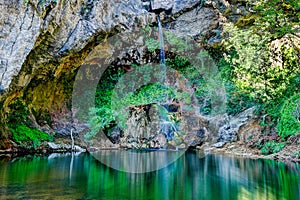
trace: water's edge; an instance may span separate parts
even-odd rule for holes
[[[223,148],[204,148],[190,149],[187,151],[193,151],[199,153],[205,154],[220,155],[237,158],[251,159],[256,160],[258,159],[273,160],[280,162],[289,163],[300,163],[300,159],[294,158],[289,155],[283,153],[283,154],[278,153],[274,154],[266,155],[262,155],[257,153],[257,149],[253,149],[245,148],[243,149],[239,147],[229,149],[221,147]],[[49,156],[54,153],[62,154],[75,152],[73,153],[86,153],[90,154],[94,152],[94,151],[90,152],[87,150],[84,152],[79,152],[68,150],[57,150],[57,151],[41,149],[37,150],[35,149],[25,150],[19,149],[14,151],[8,150],[0,150],[0,159],[5,157],[8,158],[15,158],[22,157],[30,155],[34,155]],[[99,151],[114,150],[122,150],[127,151],[133,149],[123,148],[103,148],[98,150]],[[146,151],[152,149],[145,149]],[[163,151],[165,150],[161,150],[159,151]]]

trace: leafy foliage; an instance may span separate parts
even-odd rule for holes
[[[192,49],[192,47],[189,42],[189,40],[184,40],[178,37],[173,33],[168,31],[163,32],[165,33],[166,40],[171,47],[170,46],[170,50],[173,52],[176,52],[181,54],[185,53],[190,50]]]
[[[99,130],[108,130],[114,126],[118,125],[122,128],[126,128],[126,120],[128,117],[128,108],[141,105],[154,104],[160,104],[172,101],[184,101],[189,105],[191,102],[190,93],[183,91],[179,91],[174,87],[165,86],[157,82],[151,83],[151,77],[154,76],[159,80],[159,76],[161,75],[160,71],[153,71],[153,68],[146,65],[144,66],[135,66],[135,77],[127,76],[123,70],[115,66],[112,66],[107,69],[99,82],[96,95],[96,107],[90,109],[90,115],[89,124],[91,129],[90,133],[86,135],[87,138],[91,138],[97,134]],[[206,93],[203,89],[204,82],[200,72],[185,59],[177,56],[172,59],[167,59],[167,65],[177,70],[181,74],[183,79],[186,78],[190,80],[190,84],[196,84],[202,87],[202,90],[198,89],[196,92],[199,97]],[[136,80],[132,82],[132,78],[136,78]],[[145,84],[140,87],[140,83]]]
[[[300,5],[299,1],[293,0],[286,1],[274,0],[266,1],[260,0],[255,3],[254,10],[255,12],[250,15],[246,16],[246,23],[241,23],[241,20],[235,24],[229,23],[224,27],[227,38],[222,42],[227,51],[225,54],[225,61],[229,63],[230,67],[226,66],[222,68],[225,75],[226,88],[233,91],[232,95],[228,96],[230,102],[245,99],[245,102],[252,102],[256,104],[258,114],[262,116],[261,126],[275,126],[279,135],[283,138],[290,135],[296,134],[299,130],[295,112],[295,104],[290,100],[285,100],[300,93],[300,68],[299,35],[298,37],[300,16],[299,13]],[[232,106],[227,106],[235,109],[226,111],[234,113],[239,112],[242,108],[238,102]],[[232,99],[236,92],[247,95],[242,97],[238,95],[236,100]],[[267,143],[267,147],[263,149],[267,153],[272,146],[271,143]]]
[[[167,66],[168,66],[178,71],[185,79],[189,80],[189,84],[191,84],[194,88],[195,86],[195,93],[194,93],[198,100],[198,103],[203,106],[201,106],[200,111],[204,114],[209,114],[211,111],[211,104],[210,93],[207,80],[204,79],[203,74],[198,67],[191,65],[191,63],[185,58],[178,56],[176,56],[172,59],[168,59],[166,60]]]
[[[266,142],[263,146],[261,150],[262,154],[266,155],[276,153],[282,150],[285,146],[285,144],[283,143],[272,141],[267,141],[269,142]]]
[[[228,38],[224,43],[227,49],[236,51],[238,57],[232,57],[229,53],[226,57],[227,61],[231,63],[234,68],[233,72],[235,76],[233,80],[238,87],[243,91],[248,93],[252,97],[264,102],[270,101],[283,96],[292,96],[299,89],[291,86],[296,82],[294,80],[300,72],[299,49],[294,46],[287,46],[283,44],[279,44],[280,48],[282,64],[280,65],[271,62],[274,51],[271,46],[272,42],[280,42],[274,40],[286,37],[293,44],[293,39],[289,34],[293,35],[297,30],[296,26],[299,21],[299,13],[296,12],[299,7],[299,1],[292,1],[284,2],[277,0],[270,1],[258,1],[256,8],[256,16],[253,25],[244,29],[238,27],[233,24],[228,24],[225,28]]]
[[[284,96],[295,91],[295,88],[291,87],[293,81],[299,72],[300,63],[296,56],[297,52],[294,48],[289,48],[284,50],[284,47],[282,47],[283,56],[282,60],[285,61],[282,67],[274,65],[270,62],[271,55],[270,42],[271,40],[270,35],[257,35],[253,29],[240,29],[231,24],[226,27],[227,32],[230,32],[230,36],[226,44],[229,49],[234,48],[237,53],[238,57],[232,57],[231,55],[227,55],[226,60],[234,66],[233,72],[235,76],[233,80],[238,87],[244,92],[246,92],[252,97],[264,102]],[[289,92],[287,89],[293,90]]]
[[[85,136],[86,138],[90,138],[96,135],[99,130],[108,129],[112,126],[116,126],[116,120],[120,127],[125,128],[126,126],[126,120],[128,116],[127,108],[131,106],[135,106],[151,104],[157,104],[165,102],[170,98],[180,100],[184,98],[186,102],[190,102],[190,97],[188,93],[184,92],[179,92],[174,89],[176,88],[167,87],[157,83],[153,84],[149,84],[144,86],[140,88],[134,92],[127,93],[124,98],[118,99],[118,101],[113,102],[114,104],[113,108],[110,106],[111,102],[107,102],[107,104],[100,107],[91,108],[90,112],[91,118],[89,121],[89,124],[91,128],[91,132]],[[108,95],[108,93],[105,94]]]
[[[98,107],[90,108],[90,113],[89,111],[90,118],[89,122],[90,132],[85,135],[85,138],[88,139],[93,137],[98,134],[98,132],[99,130],[108,129],[112,126],[113,126],[117,115],[117,113],[107,106],[102,106],[104,107]]]
[[[299,10],[300,6],[300,2],[297,0],[289,0],[285,1],[279,0],[271,0],[267,1],[259,0],[255,8],[256,14],[256,21],[255,19],[256,30],[260,33],[266,33],[272,35],[273,38],[280,38],[287,34],[293,34],[299,31],[299,27],[294,25],[298,25],[300,18]]]
[[[29,128],[29,127],[24,124],[19,124],[17,125],[8,125],[10,126],[10,130],[13,134],[13,137],[14,141],[21,145],[28,145],[34,148],[40,146],[41,142],[51,140],[52,137],[49,135],[36,129]]]
[[[300,94],[297,94],[290,98],[291,99],[286,100],[280,112],[280,120],[276,128],[277,128],[278,134],[283,138],[287,136],[292,135],[299,133],[300,133]]]
[[[150,52],[153,52],[157,49],[159,49],[159,41],[156,40],[152,38],[150,38],[145,41],[146,43],[146,45]]]
[[[29,146],[34,148],[39,147],[42,141],[47,141],[52,140],[53,136],[54,135],[49,135],[34,128],[30,128],[32,122],[28,119],[29,111],[26,105],[19,99],[13,103],[9,105],[11,112],[9,116],[8,117],[8,122],[7,126],[9,127],[10,131],[12,134],[12,138],[14,141],[22,146]]]
[[[233,68],[230,63],[230,62],[226,61],[224,57],[223,57],[221,58],[220,58],[217,64],[219,69],[221,72],[222,79],[224,83],[226,89],[227,101],[226,109],[226,113],[233,115],[237,114],[242,111],[248,108],[255,106],[257,106],[257,102],[254,101],[247,93],[243,91],[238,87],[236,85],[233,80],[234,80],[233,72]],[[233,58],[237,54],[232,53]]]
[[[300,158],[300,150],[296,151],[295,151],[293,155],[298,158]]]

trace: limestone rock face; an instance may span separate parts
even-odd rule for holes
[[[54,0],[40,1],[36,0],[24,1],[10,0],[0,2],[0,7],[3,12],[0,13],[0,82],[5,91],[9,86],[14,76],[18,77],[15,84],[22,87],[27,86],[30,82],[34,73],[41,74],[41,70],[34,71],[44,62],[43,68],[48,63],[54,60],[57,63],[61,63],[63,58],[72,54],[80,52],[93,42],[100,42],[107,36],[130,29],[136,29],[156,22],[155,14],[145,11],[142,0],[112,1],[58,1]],[[154,9],[172,9],[171,15],[175,16],[172,23],[167,24],[167,28],[174,29],[175,32],[185,36],[198,36],[207,34],[208,30],[214,29],[215,38],[211,41],[219,40],[219,25],[220,17],[218,12],[218,8],[214,8],[212,4],[206,3],[204,8],[201,0],[185,0],[181,1],[161,0],[150,0]],[[22,66],[28,68],[29,74],[20,73]],[[34,61],[29,62],[30,55],[35,53],[40,54],[34,56]]]
[[[191,8],[193,8],[198,5],[203,1],[199,0],[142,0],[143,2],[144,7],[147,11],[154,12],[158,14],[162,12],[166,12],[174,14],[176,14],[179,12],[184,12],[187,8],[187,10],[191,10]]]
[[[69,54],[71,52],[80,52],[94,37],[115,31],[121,31],[125,29],[132,28],[138,25],[142,26],[152,22],[155,20],[152,14],[145,11],[142,6],[141,1],[137,0],[123,1],[56,1],[52,0],[46,1],[21,1],[12,0],[8,1],[2,1],[0,5],[2,11],[0,17],[1,28],[0,37],[1,45],[0,50],[0,71],[1,77],[0,82],[6,90],[9,86],[13,76],[18,74],[28,54],[38,48],[43,48],[43,55],[30,66],[34,69],[39,62],[46,62],[54,58]],[[22,86],[26,85],[30,81],[26,81]]]
[[[13,76],[16,76],[18,73],[27,56],[33,48],[36,40],[40,33],[39,31],[41,22],[42,21],[37,12],[34,8],[30,6],[26,6],[21,4],[16,1],[0,1],[0,8],[1,9],[0,16],[0,84],[3,89],[7,89],[8,88]]]
[[[174,5],[174,1],[164,0],[151,0],[151,9],[153,10],[162,9],[167,10],[172,9]]]
[[[193,38],[199,42],[206,38],[209,38],[207,42],[211,45],[221,41],[221,23],[224,22],[224,18],[220,15],[217,10],[210,7],[204,7],[199,10],[196,9],[190,12],[185,13],[180,16],[174,21],[168,24],[169,29],[175,33],[178,37],[187,38],[185,37]]]

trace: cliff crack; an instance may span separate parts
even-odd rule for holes
[[[34,11],[31,18],[31,20],[30,24],[27,30],[30,30],[32,27],[33,22],[35,15]]]
[[[58,54],[66,50],[68,47],[66,47],[70,39],[76,32],[80,22],[83,20],[81,18],[77,23],[75,27],[69,35],[66,40],[66,41],[62,46],[57,52],[57,54]]]

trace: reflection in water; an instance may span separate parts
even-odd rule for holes
[[[199,154],[192,152],[187,152],[173,163],[160,170],[141,174],[120,172],[104,165],[88,154],[74,155],[72,160],[72,155],[45,157],[29,157],[6,161],[4,160],[0,161],[0,199],[15,199],[19,198],[28,199],[219,199],[239,199],[279,199],[296,200],[300,198],[300,165],[295,164],[288,166],[284,164],[273,161],[243,159],[227,157],[216,155],[209,155],[203,158]],[[72,171],[70,174],[70,167],[72,167]]]
[[[176,160],[184,154],[185,150],[179,151],[175,151],[167,150],[169,151],[161,150],[129,150],[125,151],[115,150],[107,150],[105,151],[101,151],[93,153],[92,154],[96,159],[100,161],[104,164],[110,167],[120,171],[134,173],[142,173],[154,171],[158,170],[167,166]]]

